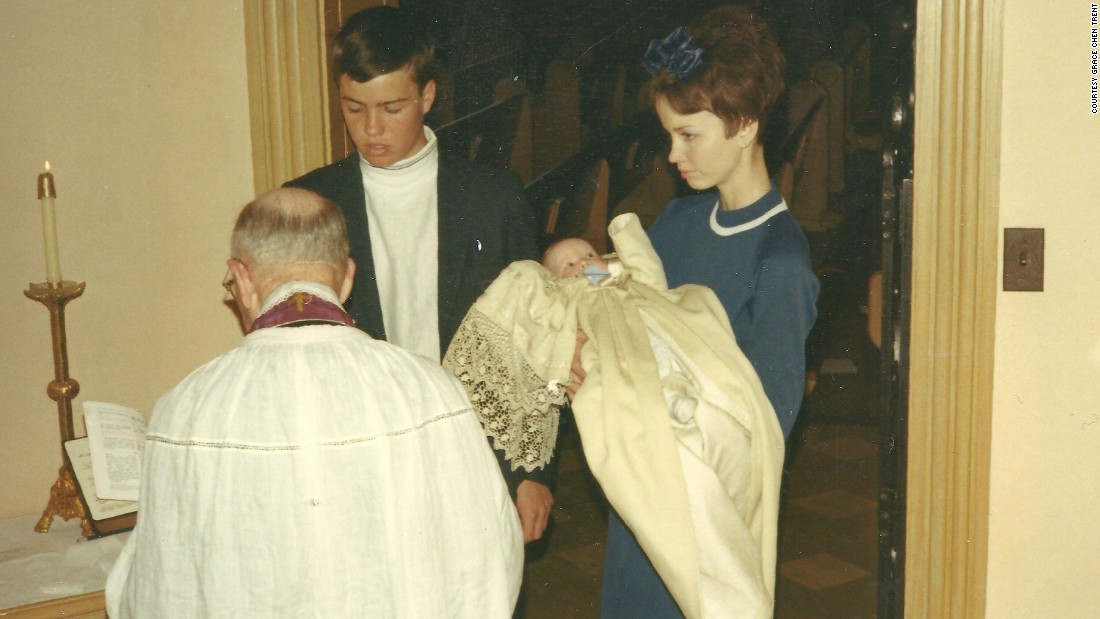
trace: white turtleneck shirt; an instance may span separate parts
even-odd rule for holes
[[[441,358],[438,301],[438,146],[435,134],[425,125],[426,145],[417,153],[386,168],[377,168],[360,158],[373,260],[386,337],[389,342],[410,351],[438,362]]]

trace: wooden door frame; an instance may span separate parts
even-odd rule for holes
[[[913,244],[911,295],[905,593],[906,617],[982,617],[985,613],[988,542],[994,335],[998,274],[1001,70],[1004,0],[917,0]]]
[[[338,102],[330,94],[330,39],[347,15],[370,6],[397,6],[397,0],[244,0],[245,33],[255,192],[259,194],[343,156],[352,149],[343,126]]]
[[[328,90],[325,86],[328,48],[325,33],[324,7],[322,0],[244,0],[245,35],[254,179],[254,189],[258,195],[330,161],[331,142],[328,109]]]

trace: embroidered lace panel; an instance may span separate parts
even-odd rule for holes
[[[503,451],[513,470],[522,467],[528,471],[544,466],[550,461],[557,437],[560,409],[567,399],[564,385],[539,377],[515,347],[509,334],[474,308],[467,315],[460,326],[443,361],[443,366],[458,378],[465,388],[487,434],[492,437],[495,448]]]

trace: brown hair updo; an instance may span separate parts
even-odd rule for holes
[[[745,122],[759,121],[757,136],[762,135],[774,106],[784,91],[785,59],[762,17],[744,5],[728,5],[711,10],[685,29],[685,34],[693,38],[693,45],[702,50],[700,66],[680,78],[663,68],[654,73],[648,85],[651,102],[663,97],[677,113],[686,115],[704,111],[713,113],[725,122],[727,136],[733,136]]]

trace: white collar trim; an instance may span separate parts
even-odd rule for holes
[[[306,280],[292,280],[279,286],[266,297],[259,316],[279,303],[289,298],[296,292],[304,292],[324,299],[337,305],[341,305],[335,292],[330,288],[320,283]]]
[[[725,227],[720,224],[717,219],[717,213],[720,207],[721,199],[716,201],[710,216],[710,227],[713,232],[721,236],[729,236],[758,227],[774,216],[788,209],[785,201],[781,201],[780,203],[758,217],[754,219],[744,223],[730,227]]]

